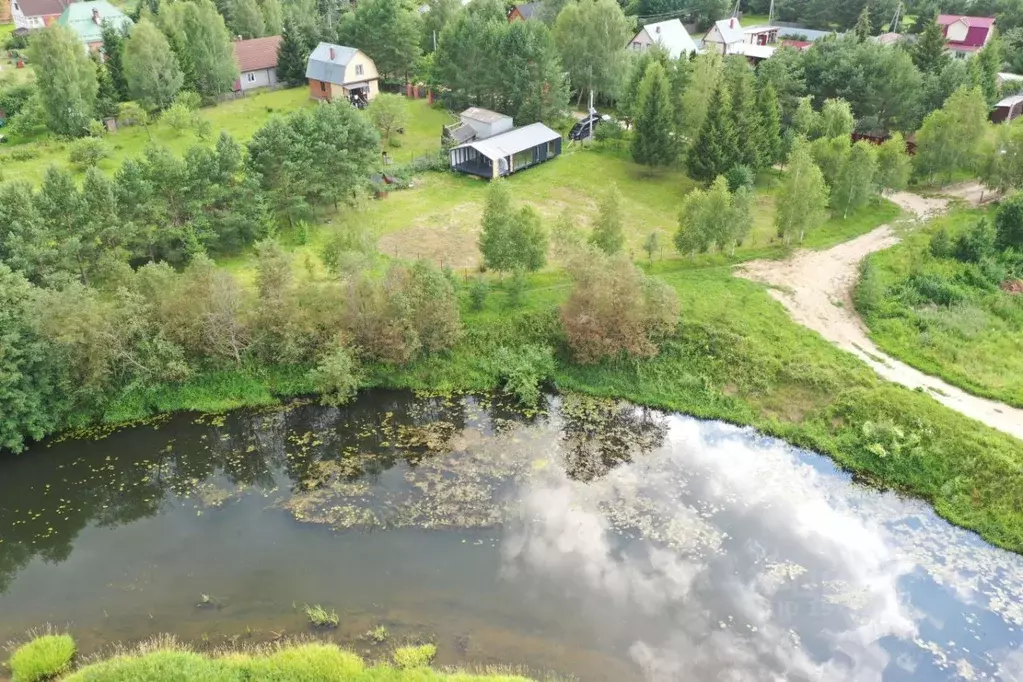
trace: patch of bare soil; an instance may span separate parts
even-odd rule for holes
[[[448,266],[455,269],[471,269],[478,266],[481,256],[477,245],[479,230],[477,205],[471,204],[440,215],[435,216],[406,228],[383,235],[378,241],[379,252],[398,258],[412,260],[423,258],[430,260],[441,266]]]
[[[937,401],[993,428],[1023,439],[1023,410],[972,395],[939,379],[927,375],[887,355],[870,340],[867,330],[856,313],[851,297],[858,275],[859,262],[867,255],[894,245],[898,240],[890,226],[885,225],[857,238],[823,251],[800,250],[784,261],[753,261],[738,268],[736,275],[772,286],[770,294],[787,308],[794,320],[815,331],[828,340],[867,363],[883,378],[910,388],[926,390]],[[922,219],[942,213],[949,202],[940,198],[927,198],[905,193],[898,193],[888,198]],[[958,197],[971,201],[980,194],[967,187]]]

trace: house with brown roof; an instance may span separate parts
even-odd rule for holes
[[[994,34],[996,20],[992,17],[979,17],[943,14],[938,16],[937,23],[942,27],[948,49],[956,58],[964,58],[978,51],[988,44]]]
[[[278,81],[276,72],[278,57],[278,48],[283,36],[270,36],[266,37],[244,40],[238,40],[233,43],[235,57],[239,67],[239,77],[235,82],[233,90],[237,92],[250,90],[256,88],[274,86]]]
[[[57,21],[63,12],[74,0],[11,0],[11,13],[16,29],[32,29],[43,28]]]

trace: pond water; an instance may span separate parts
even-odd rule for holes
[[[550,672],[583,680],[1023,680],[1023,557],[998,550],[938,519],[925,504],[859,486],[824,458],[738,428],[579,396],[549,397],[545,409],[529,417],[491,398],[419,398],[400,392],[370,392],[343,410],[307,405],[218,417],[183,415],[90,440],[50,443],[18,456],[0,457],[0,641],[47,623],[69,627],[85,652],[167,631],[200,647],[252,642],[313,632],[301,608],[310,603],[337,609],[340,627],[318,633],[380,658],[397,642],[435,640],[441,665],[515,664],[538,677]],[[381,623],[391,632],[389,641],[376,645],[362,635]]]

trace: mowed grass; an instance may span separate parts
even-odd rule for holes
[[[973,225],[986,212],[978,210],[962,210],[932,221],[922,229],[907,236],[901,244],[869,257],[871,277],[860,284],[861,293],[866,286],[874,287],[881,296],[879,304],[868,309],[860,306],[872,338],[883,350],[928,374],[932,374],[973,393],[1023,407],[1023,296],[971,285],[970,266],[955,261],[934,259],[929,252],[930,238],[942,226],[954,235]],[[951,305],[928,303],[912,306],[906,304],[896,293],[914,274],[940,278],[964,293],[964,299]]]
[[[224,130],[241,142],[245,142],[274,115],[282,115],[316,103],[309,99],[306,87],[261,92],[201,109],[200,115],[211,122],[215,135]],[[142,126],[122,127],[115,133],[104,138],[112,154],[97,165],[102,170],[112,175],[127,158],[140,156],[148,145],[153,144],[166,147],[179,154],[195,144],[213,144],[215,137],[203,143],[192,130],[176,131],[158,120],[146,128]],[[68,159],[69,142],[50,136],[40,140],[18,144],[10,144],[0,149],[0,163],[6,180],[26,180],[35,184],[41,182],[47,168],[52,165],[71,169]],[[399,163],[408,161],[411,156],[418,156],[440,148],[441,127],[451,119],[444,111],[431,108],[425,100],[407,100],[410,121],[405,134],[397,136],[403,141],[400,148],[383,147]],[[27,155],[31,156],[22,160],[13,157]]]

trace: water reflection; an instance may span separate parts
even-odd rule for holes
[[[1018,629],[1023,627],[1023,561],[941,521],[924,505],[857,486],[824,460],[748,431],[574,395],[549,401],[548,409],[527,417],[500,401],[416,397],[379,391],[342,410],[308,406],[219,417],[178,417],[158,426],[131,429],[95,442],[59,443],[0,463],[0,637],[42,622],[71,620],[96,642],[170,630],[192,639],[235,636],[244,630],[300,632],[305,625],[291,604],[325,600],[344,613],[338,638],[349,642],[378,622],[412,633],[428,630],[442,643],[443,662],[519,662],[595,680],[868,680],[1023,679]],[[216,596],[218,609],[196,610],[199,591]]]

